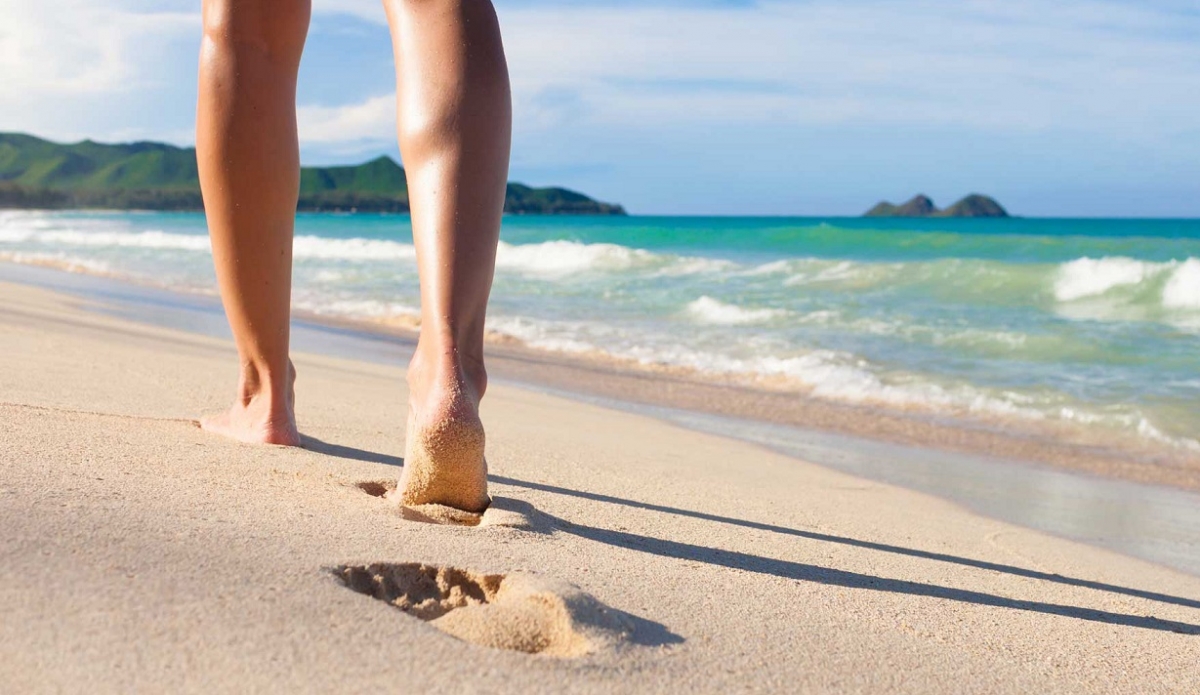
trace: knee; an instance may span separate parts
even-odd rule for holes
[[[226,53],[260,55],[273,60],[298,63],[307,33],[310,11],[310,3],[291,0],[205,0],[203,7],[203,33],[205,42],[214,49]]]

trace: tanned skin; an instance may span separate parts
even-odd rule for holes
[[[393,40],[397,84],[398,140],[407,175],[421,292],[421,333],[408,373],[410,397],[406,465],[399,492],[407,504],[437,503],[477,512],[487,504],[483,435],[477,408],[487,386],[483,350],[484,320],[494,269],[511,142],[511,101],[507,69],[496,14],[489,0],[383,0]],[[245,442],[298,446],[301,442],[294,415],[294,369],[288,356],[293,227],[300,180],[295,100],[297,75],[310,17],[310,3],[302,0],[203,0],[204,35],[200,58],[197,152],[202,190],[220,291],[239,356],[239,381],[231,409],[202,421],[204,429]]]

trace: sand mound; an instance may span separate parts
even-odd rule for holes
[[[628,638],[633,630],[622,615],[570,584],[536,575],[517,573],[508,575],[480,574],[458,569],[414,563],[376,563],[367,565],[337,567],[334,572],[349,588],[386,602],[459,639],[483,646],[561,657],[577,657]]]
[[[491,499],[487,509],[482,513],[470,512],[439,504],[399,505],[399,515],[409,521],[441,525],[474,527],[479,526],[504,527],[546,533],[545,524],[535,524],[533,518],[536,512],[529,503],[507,498],[497,497]],[[354,487],[373,497],[391,500],[397,496],[398,482],[392,479],[376,479],[357,482]]]
[[[444,525],[469,526],[479,526],[485,516],[480,513],[470,512],[438,504],[409,505],[400,506],[400,514],[405,520]]]

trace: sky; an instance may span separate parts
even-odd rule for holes
[[[514,92],[514,143],[510,178],[533,185],[563,185],[642,214],[857,215],[882,198],[897,202],[923,192],[944,206],[973,191],[993,195],[1014,214],[1036,216],[1200,217],[1200,4],[1193,0],[772,0],[496,0]],[[0,0],[0,131],[22,131],[65,142],[89,138],[104,142],[150,139],[192,145],[200,22],[198,0]],[[395,157],[394,76],[387,30],[379,0],[313,0],[314,12],[300,74],[298,102],[302,160],[307,164],[357,163],[385,153]]]

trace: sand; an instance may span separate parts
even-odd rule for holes
[[[686,430],[647,418],[495,383],[483,404],[493,503],[476,525],[436,524],[404,517],[391,493],[401,475],[406,394],[403,369],[316,355],[296,354],[298,421],[308,448],[257,447],[214,438],[194,426],[195,417],[225,405],[236,374],[230,345],[223,341],[102,316],[58,294],[0,283],[0,690],[7,692],[811,692],[1195,692],[1200,689],[1200,578],[982,517],[933,497],[839,473],[737,441]],[[350,573],[383,588],[378,593],[346,579]],[[402,609],[419,605],[439,608],[420,617]]]

